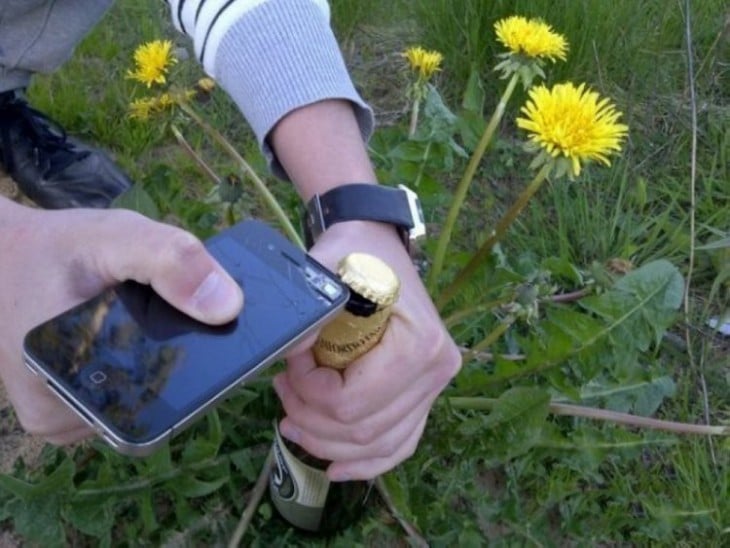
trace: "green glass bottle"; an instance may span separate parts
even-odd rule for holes
[[[282,517],[297,528],[323,534],[329,534],[345,528],[358,519],[364,507],[373,483],[366,481],[330,482],[325,473],[329,463],[308,454],[304,449],[281,436],[275,423],[275,438],[273,446],[274,464],[269,482],[269,492],[274,505]],[[397,277],[389,266],[376,257],[361,253],[353,253],[344,258],[338,265],[338,273],[343,282],[349,286],[351,295],[344,311],[323,328],[313,348],[315,359],[319,365],[343,370],[347,365],[367,352],[380,341],[387,326],[393,304],[397,299],[400,285]]]

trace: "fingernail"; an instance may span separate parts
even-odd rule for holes
[[[207,316],[212,316],[223,319],[231,319],[237,314],[240,309],[242,296],[239,287],[232,282],[225,279],[219,272],[214,270],[204,280],[193,295],[193,305],[200,311]]]

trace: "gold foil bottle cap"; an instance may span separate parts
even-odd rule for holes
[[[348,255],[341,260],[338,266],[338,273],[342,281],[359,294],[380,306],[390,306],[397,300],[400,287],[399,279],[390,267],[384,262],[378,258],[368,254],[355,252]]]

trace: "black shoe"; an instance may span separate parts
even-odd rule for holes
[[[67,136],[64,130],[42,113],[32,108],[14,91],[0,93],[0,165],[17,184],[22,192],[40,206],[47,209],[56,209],[80,207],[105,208],[112,200],[131,186],[133,182],[111,160],[105,153]]]

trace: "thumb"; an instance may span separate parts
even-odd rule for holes
[[[201,241],[191,234],[181,229],[151,220],[138,214],[126,211],[118,211],[104,219],[102,232],[113,231],[112,235],[96,234],[92,251],[98,273],[106,284],[130,280],[151,285],[159,295],[175,307],[196,319],[209,324],[220,324],[235,319],[243,305],[243,293],[239,286],[216,260],[207,251]]]

